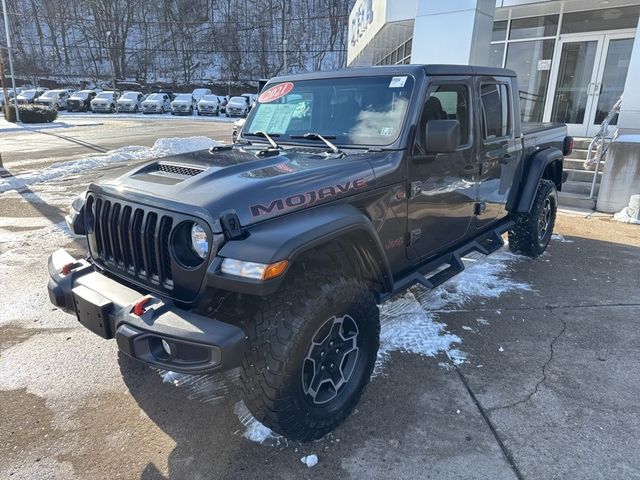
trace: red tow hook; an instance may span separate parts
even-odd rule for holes
[[[145,313],[146,309],[145,308],[147,304],[151,301],[151,297],[144,297],[135,303],[133,308],[132,311],[133,314],[140,317],[141,316]]]
[[[69,275],[74,268],[77,267],[77,262],[73,262],[67,264],[62,267],[61,272],[64,276]]]

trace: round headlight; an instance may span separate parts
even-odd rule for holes
[[[209,251],[209,243],[206,232],[200,224],[194,223],[191,229],[191,235],[192,249],[200,258],[205,259]]]

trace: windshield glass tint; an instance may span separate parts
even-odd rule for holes
[[[113,92],[102,92],[96,96],[96,99],[112,99],[113,97]]]
[[[123,99],[130,100],[136,100],[138,96],[138,93],[134,92],[127,92],[123,94],[121,98]]]
[[[161,94],[155,93],[157,94],[153,94],[149,95],[148,99],[151,100],[162,100],[163,98],[163,94]]]
[[[380,146],[392,144],[398,137],[402,128],[414,83],[411,76],[376,76],[372,77],[338,78],[302,81],[291,84],[287,94],[266,103],[258,101],[251,112],[251,116],[243,130],[243,134],[261,131],[280,135],[280,142],[292,136],[315,133],[332,138],[334,143],[346,145],[373,145]],[[269,86],[264,92],[268,92],[274,86]]]
[[[81,92],[77,92],[72,95],[72,98],[76,98],[85,99],[88,97],[89,93],[90,92],[86,92],[80,91]]]
[[[247,100],[243,97],[231,97],[231,98],[229,101],[232,103],[238,103],[243,104],[241,103],[246,103]]]
[[[202,97],[202,100],[210,102],[217,102],[218,100],[217,96],[213,95],[206,95]]]
[[[58,95],[59,92],[57,91],[46,91],[48,92],[44,92],[40,97],[42,99],[48,99],[53,98]]]
[[[175,100],[184,101],[191,101],[191,94],[180,94],[176,96]]]

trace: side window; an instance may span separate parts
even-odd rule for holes
[[[490,84],[482,84],[480,88],[482,109],[482,126],[483,136],[485,140],[490,140],[505,137],[511,135],[511,126],[509,96],[509,91],[506,84],[488,83]]]
[[[422,154],[426,153],[424,133],[426,128],[427,123],[431,120],[458,120],[460,124],[460,137],[461,145],[467,145],[470,140],[469,133],[470,117],[469,90],[467,86],[463,84],[433,84],[429,86],[418,129],[417,140],[414,149],[414,154]]]

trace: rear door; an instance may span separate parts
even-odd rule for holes
[[[513,101],[513,94],[509,78],[477,77],[476,88],[479,113],[476,126],[478,134],[480,176],[476,223],[476,228],[484,228],[496,220],[506,216],[505,205],[512,185],[518,164],[520,150],[519,143],[514,134]]]
[[[470,229],[474,214],[474,203],[476,199],[478,174],[478,166],[473,136],[473,110],[471,101],[474,84],[472,77],[439,77],[431,80],[423,104],[423,108],[414,143],[410,152],[408,177],[410,183],[408,209],[409,246],[407,253],[410,259],[425,258],[439,253],[465,237]],[[424,131],[429,120],[457,119],[461,124],[461,145],[454,153],[430,154],[426,151],[424,140]]]

